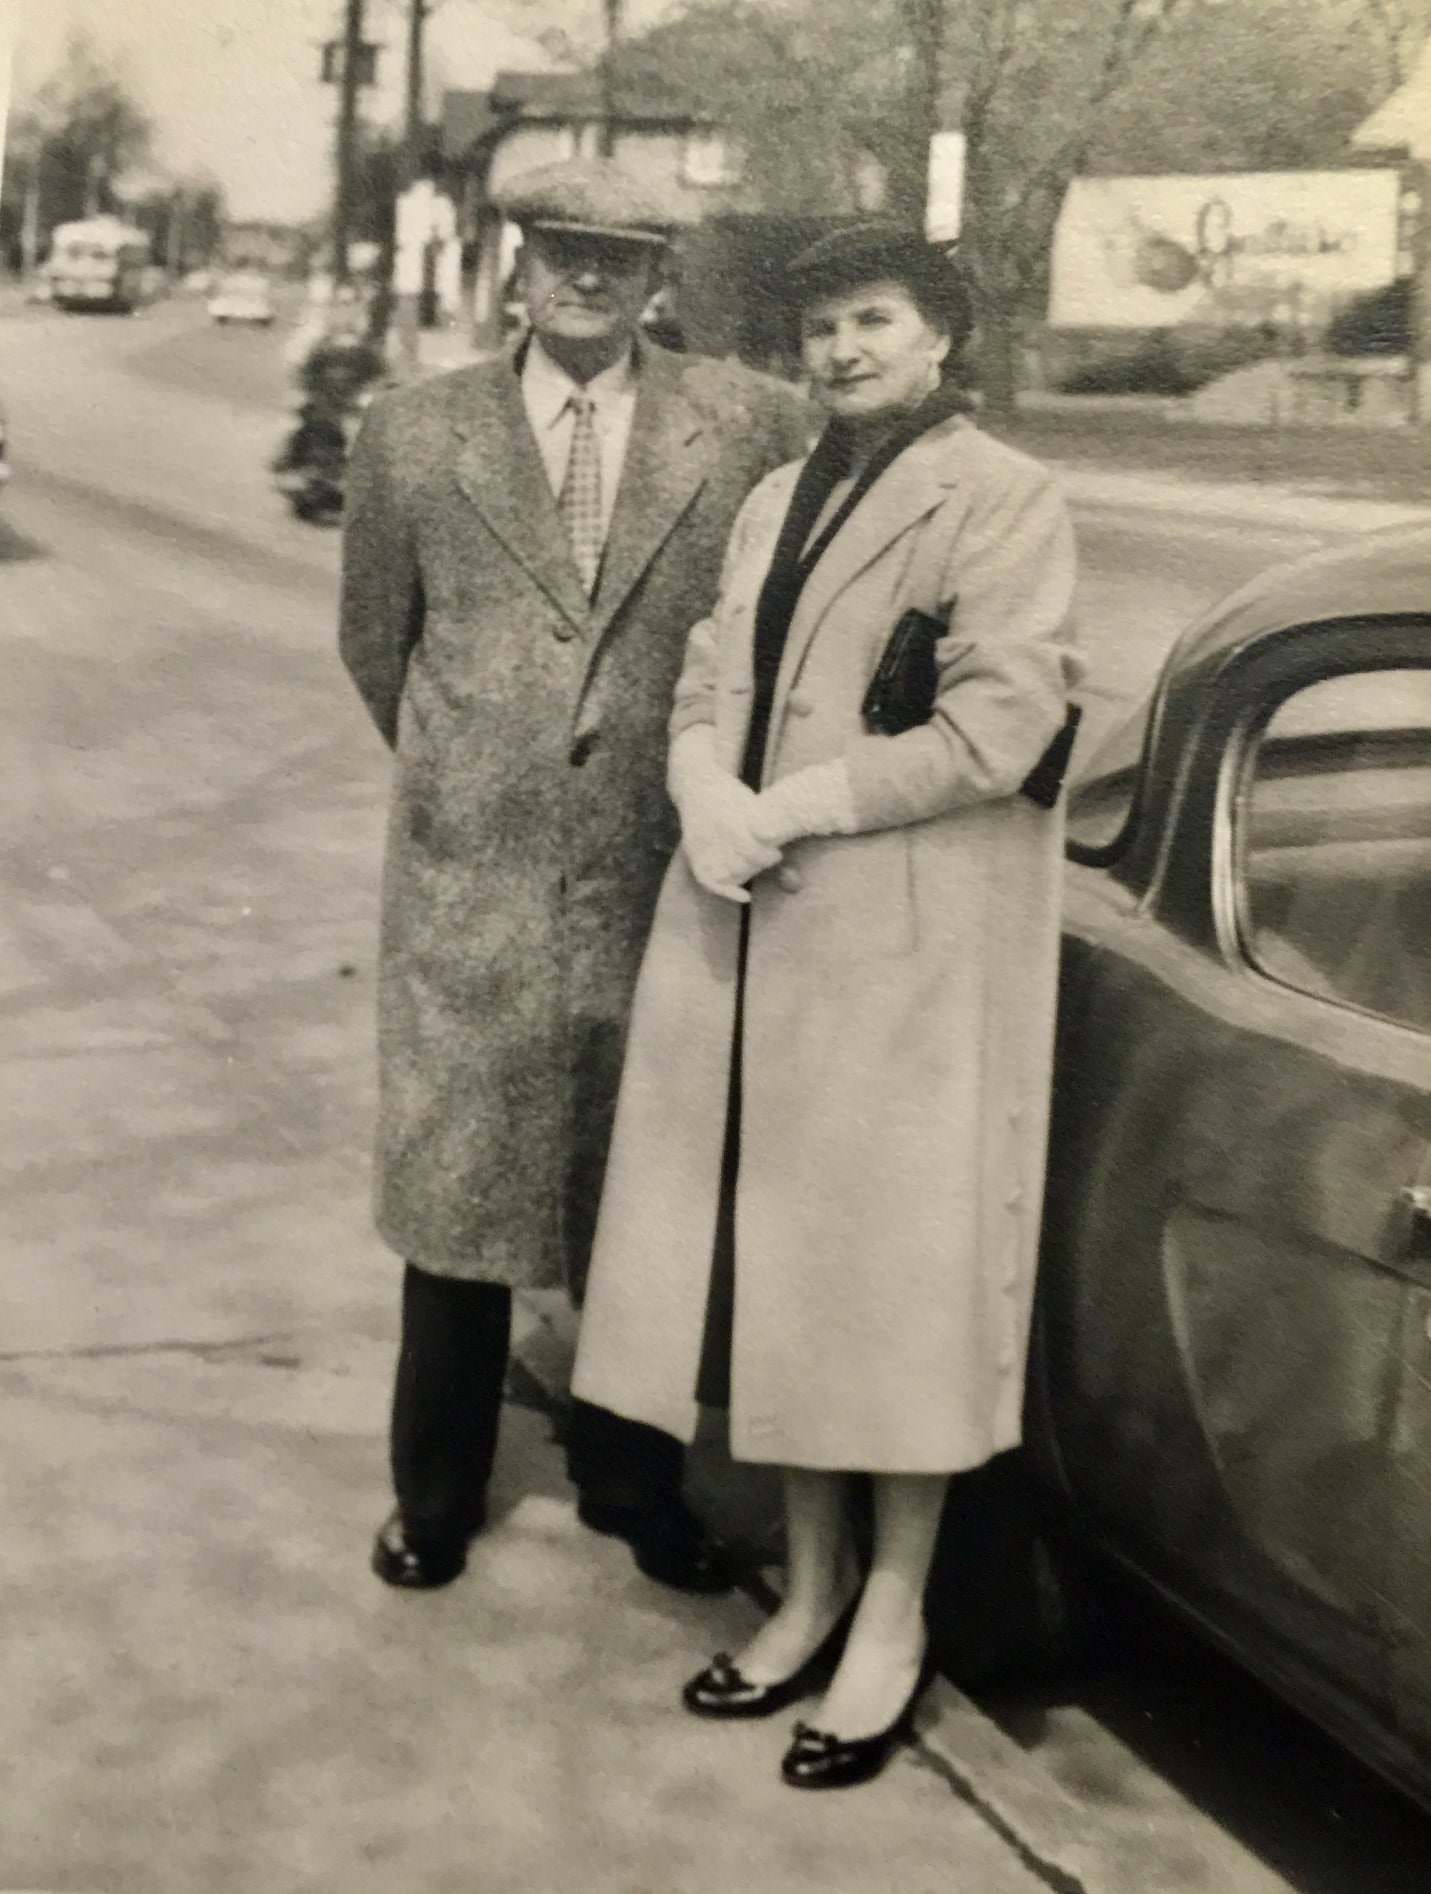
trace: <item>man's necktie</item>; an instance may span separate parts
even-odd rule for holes
[[[603,549],[600,458],[594,423],[594,403],[590,396],[576,391],[568,399],[575,418],[567,466],[557,505],[569,538],[574,559],[588,597],[594,592]]]

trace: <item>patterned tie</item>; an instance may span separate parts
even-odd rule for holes
[[[594,423],[594,402],[588,394],[578,391],[569,396],[568,404],[575,414],[568,461],[558,501],[558,510],[566,528],[574,559],[588,597],[594,593],[603,547],[600,458]]]

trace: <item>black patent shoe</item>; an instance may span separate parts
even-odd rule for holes
[[[427,1590],[439,1588],[453,1581],[465,1570],[469,1542],[480,1528],[480,1522],[469,1531],[419,1539],[410,1536],[398,1510],[394,1510],[375,1536],[371,1558],[371,1569],[385,1583],[398,1589]]]
[[[734,1579],[725,1550],[710,1537],[682,1501],[674,1498],[652,1508],[640,1509],[604,1505],[583,1497],[578,1504],[578,1517],[589,1529],[624,1540],[630,1547],[637,1567],[646,1577],[676,1590],[714,1596],[732,1590]]]
[[[774,1714],[824,1685],[837,1662],[851,1624],[855,1608],[853,1604],[845,1610],[810,1657],[788,1677],[763,1684],[747,1679],[727,1652],[718,1652],[705,1669],[686,1683],[681,1694],[684,1706],[693,1714],[706,1718],[731,1720],[759,1718]]]
[[[804,1789],[831,1789],[857,1786],[880,1775],[896,1749],[912,1737],[917,1703],[934,1675],[934,1661],[926,1655],[914,1688],[898,1715],[884,1730],[866,1738],[844,1739],[801,1722],[795,1728],[793,1740],[781,1763],[781,1775],[786,1785]]]

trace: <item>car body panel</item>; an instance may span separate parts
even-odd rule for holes
[[[1273,708],[1317,679],[1431,666],[1431,531],[1416,531],[1319,558],[1246,588],[1184,637],[1169,659],[1152,709],[1131,816],[1120,841],[1070,867],[1043,1255],[1026,1434],[1032,1461],[1097,1538],[1266,1676],[1423,1795],[1431,1784],[1431,1244],[1405,1193],[1431,1181],[1431,1034],[1267,975],[1250,960],[1238,884],[1247,859],[1249,768]],[[1352,875],[1344,896],[1354,906],[1364,884]]]

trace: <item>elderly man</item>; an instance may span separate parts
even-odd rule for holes
[[[731,521],[753,483],[805,447],[798,405],[785,389],[740,367],[664,353],[638,334],[672,219],[611,160],[548,166],[515,182],[501,208],[524,234],[518,272],[530,333],[504,356],[398,390],[373,405],[350,468],[340,642],[344,661],[396,763],[384,884],[379,997],[380,1112],[376,1200],[378,1229],[406,1264],[390,1447],[397,1506],[377,1536],[372,1565],[388,1584],[425,1589],[456,1578],[483,1519],[508,1353],[513,1288],[582,1287],[598,1202],[631,989],[674,829],[663,786],[667,718],[688,628],[710,608]],[[644,1573],[685,1590],[716,1590],[729,1581],[681,1499],[682,1449],[666,1435],[577,1403],[567,1450],[584,1522],[628,1540]]]

